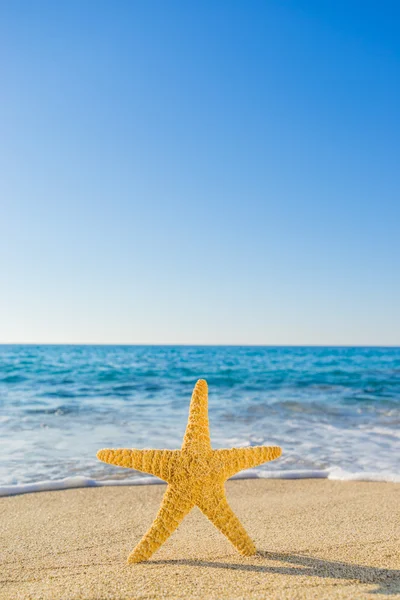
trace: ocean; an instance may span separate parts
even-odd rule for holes
[[[400,348],[300,347],[75,346],[0,346],[0,495],[87,485],[131,484],[156,481],[143,474],[98,462],[96,450],[106,447],[179,448],[184,434],[192,389],[198,378],[208,380],[211,437],[214,448],[268,444],[282,446],[283,454],[280,459],[247,472],[243,476],[288,478],[311,477],[392,481],[400,481]]]

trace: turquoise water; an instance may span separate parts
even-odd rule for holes
[[[0,346],[0,486],[30,483],[79,476],[102,480],[116,480],[141,477],[139,473],[99,463],[94,455],[101,447],[175,448],[180,446],[185,427],[192,388],[198,378],[206,378],[209,384],[209,404],[212,444],[216,447],[268,444],[283,446],[283,458],[257,469],[260,476],[329,476],[339,478],[381,478],[390,480],[400,475],[400,348],[255,347],[54,346]]]

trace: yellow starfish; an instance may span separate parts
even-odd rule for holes
[[[104,449],[97,452],[97,457],[102,461],[116,465],[133,469],[154,475],[169,483],[159,511],[152,525],[128,558],[128,563],[136,563],[146,560],[163,544],[193,507],[197,505],[208,518],[231,542],[242,555],[253,555],[256,551],[255,546],[229,505],[225,495],[224,482],[238,472],[277,458],[281,455],[281,448],[262,446],[213,450],[210,441],[208,413],[208,388],[205,380],[199,380],[194,388],[191,401],[188,422],[181,450]]]

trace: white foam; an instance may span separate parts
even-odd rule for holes
[[[368,481],[383,482],[400,483],[400,474],[393,473],[389,472],[349,472],[344,470],[339,467],[333,467],[328,470],[329,474],[328,479],[342,481]]]
[[[367,481],[400,483],[400,474],[375,472],[359,472],[357,473],[347,472],[338,467],[334,467],[326,470],[293,470],[267,471],[251,470],[239,474],[233,477],[233,479],[300,479],[315,478],[342,481]],[[150,476],[119,480],[97,480],[81,476],[77,476],[56,480],[51,480],[32,483],[0,486],[0,497],[44,491],[54,491],[78,488],[113,486],[147,485],[166,483],[155,477]]]
[[[77,488],[110,486],[133,485],[140,485],[159,484],[164,482],[152,476],[144,477],[138,477],[135,479],[113,480],[97,480],[81,476],[69,477],[58,480],[50,480],[24,484],[20,484],[4,486],[0,486],[0,497],[43,491],[54,491]]]
[[[328,471],[318,470],[286,470],[266,471],[249,469],[251,470],[235,475],[232,479],[250,479],[254,478],[271,479],[295,479],[318,478],[328,478],[329,475]]]

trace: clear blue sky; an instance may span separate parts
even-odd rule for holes
[[[58,2],[12,0],[0,2],[0,204],[0,342],[311,344],[400,345],[400,2],[380,0],[214,1],[209,2],[66,0]]]

